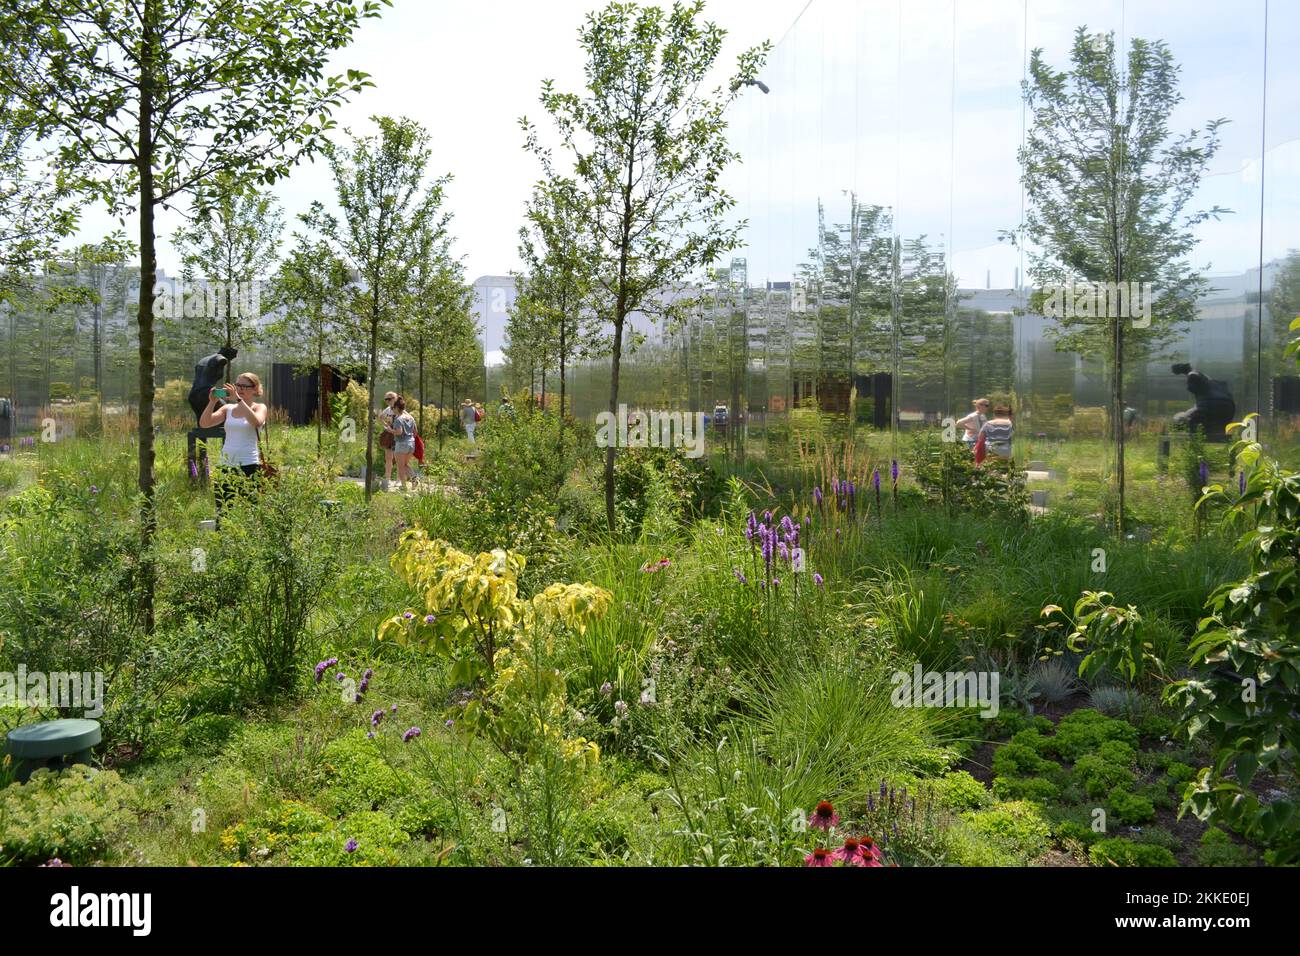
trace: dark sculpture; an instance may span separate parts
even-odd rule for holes
[[[1177,363],[1172,368],[1173,375],[1186,375],[1188,391],[1195,397],[1195,406],[1173,416],[1172,423],[1175,428],[1200,429],[1209,442],[1226,442],[1228,437],[1225,431],[1226,426],[1235,420],[1236,411],[1235,402],[1227,383],[1209,378],[1205,374],[1195,370],[1187,363]]]
[[[193,384],[188,399],[196,417],[196,425],[208,403],[210,388],[223,384],[228,374],[230,362],[239,354],[236,349],[226,346],[215,353],[204,358],[196,365]]]

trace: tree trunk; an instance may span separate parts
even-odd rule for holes
[[[618,310],[615,322],[615,332],[612,351],[611,386],[610,391],[609,410],[614,421],[617,421],[621,346],[623,333],[623,319],[622,310],[625,294],[620,290]],[[612,537],[615,532],[615,522],[614,469],[616,450],[616,441],[610,441],[606,448],[604,474],[606,514],[609,531]]]
[[[566,394],[566,326],[567,292],[562,289],[561,296],[559,348],[559,359],[560,387],[557,458],[559,464],[561,481],[563,481],[564,425]]]
[[[1112,386],[1112,397],[1113,437],[1116,452],[1117,532],[1122,535],[1125,531],[1125,439],[1123,381],[1124,367],[1123,344],[1123,317],[1117,315],[1114,326],[1114,372]]]
[[[439,378],[440,393],[439,410],[438,443],[440,452],[442,451],[444,438],[444,429],[442,423],[445,413],[445,377],[440,373]]]
[[[420,409],[419,418],[419,430],[422,435],[424,432],[425,380],[425,364],[424,360],[425,346],[423,335],[421,335],[419,342],[419,372],[418,393]]]
[[[372,496],[374,461],[374,450],[375,391],[377,382],[377,363],[379,315],[379,279],[376,275],[372,290],[372,309],[370,319],[369,366],[366,457],[365,500],[369,502]]]
[[[323,420],[325,415],[326,397],[326,388],[324,376],[323,349],[323,341],[318,337],[318,403],[317,426],[317,454],[319,459],[323,452]]]
[[[138,433],[139,439],[138,485],[141,496],[141,607],[146,634],[152,635],[154,628],[154,602],[156,569],[152,555],[152,545],[156,530],[153,409],[155,393],[155,361],[153,312],[156,257],[154,228],[153,133],[154,77],[152,73],[158,8],[156,0],[145,0],[141,50],[139,122],[137,160],[140,193],[139,224],[141,283],[138,316],[139,382],[140,386]]]

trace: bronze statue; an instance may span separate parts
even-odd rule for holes
[[[225,345],[218,352],[201,359],[195,367],[194,381],[188,397],[189,403],[194,411],[196,419],[196,426],[201,415],[208,402],[210,389],[215,386],[219,386],[227,379],[230,364],[238,353],[236,349]]]
[[[1203,373],[1193,369],[1189,363],[1179,363],[1172,366],[1173,374],[1186,376],[1188,390],[1196,400],[1194,406],[1173,416],[1172,423],[1175,428],[1200,429],[1209,442],[1226,442],[1228,437],[1225,431],[1226,426],[1235,420],[1236,411],[1235,402],[1227,383],[1209,378]]]

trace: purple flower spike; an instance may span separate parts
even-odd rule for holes
[[[363,681],[368,682],[373,676],[373,669],[367,668],[363,674]]]
[[[769,524],[772,519],[772,514],[770,510],[764,512],[764,524]]]
[[[814,573],[814,582],[818,587],[822,587],[824,584],[824,580],[823,576],[819,573]]]
[[[395,703],[391,705],[390,710],[391,713],[396,713],[398,708],[396,703]]]
[[[899,466],[897,460],[891,460],[891,475],[892,481],[897,482],[899,477]]]
[[[345,845],[345,852],[352,853],[356,851],[358,847],[358,842],[354,839],[349,839]]]
[[[378,726],[384,717],[384,710],[378,709],[372,715],[371,720],[372,726]]]
[[[407,743],[421,735],[421,729],[417,726],[413,726],[403,733],[402,739],[404,743]]]
[[[814,487],[813,494],[815,505],[820,509],[823,504],[823,495],[820,487]]]
[[[340,682],[344,680],[345,676],[344,672],[340,671],[335,674],[335,679]]]
[[[359,704],[362,702],[362,694],[359,692],[354,695],[354,703]]]
[[[1209,469],[1207,461],[1202,460],[1199,465],[1199,470],[1200,484],[1203,486],[1207,485],[1209,481]]]
[[[747,585],[748,582],[746,577],[741,570],[735,568],[733,572],[738,580],[742,585]]]
[[[880,474],[878,469],[874,469],[873,472],[872,482],[875,490],[878,491],[880,487]]]

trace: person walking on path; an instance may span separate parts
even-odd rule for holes
[[[399,398],[396,392],[388,391],[384,397],[384,407],[379,414],[380,424],[383,431],[380,437],[380,445],[384,449],[385,463],[385,472],[380,488],[381,492],[388,492],[395,459],[394,444],[395,440],[390,428],[396,415],[394,404]]]
[[[471,400],[467,398],[462,401],[461,415],[461,419],[466,431],[469,440],[471,444],[475,444],[475,429],[478,419],[478,412]]]
[[[251,480],[261,469],[257,434],[266,424],[268,413],[267,406],[254,400],[263,393],[259,377],[251,372],[237,376],[234,385],[227,383],[219,390],[225,393],[219,396],[217,386],[210,389],[208,404],[200,415],[199,426],[205,429],[224,425],[225,432],[218,473],[214,481],[218,528],[222,512],[236,494],[247,494]]]
[[[407,412],[404,398],[397,396],[392,406],[394,414],[390,423],[385,424],[385,432],[394,437],[393,454],[396,460],[399,479],[402,491],[407,491],[407,480],[410,475],[409,461],[415,449],[415,438],[416,426],[415,419]]]

